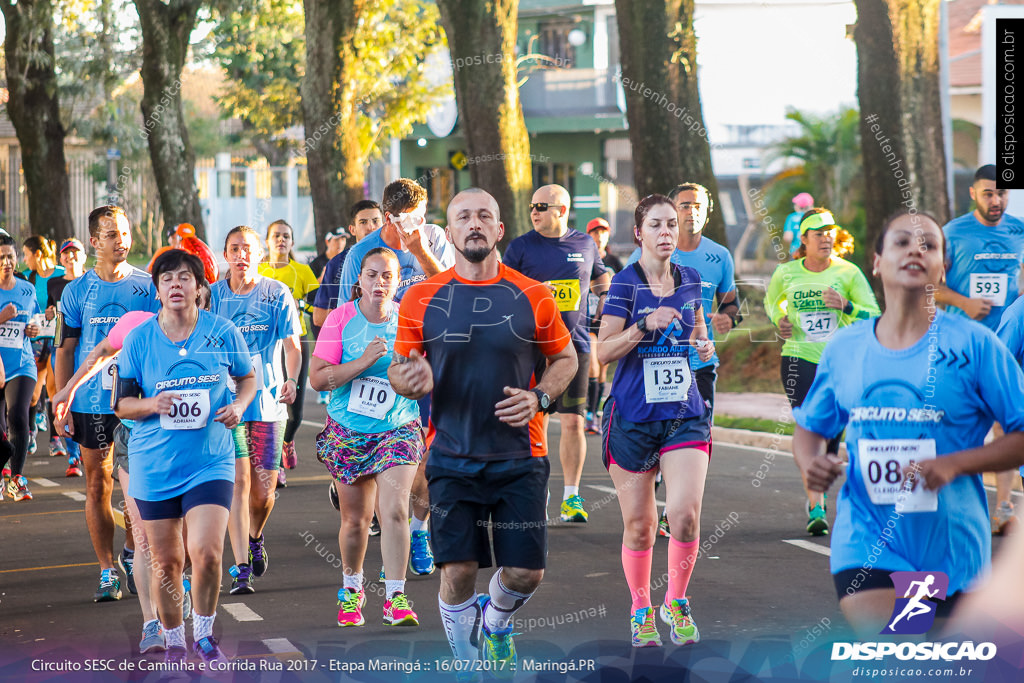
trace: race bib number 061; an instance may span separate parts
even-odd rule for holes
[[[926,490],[920,480],[904,485],[903,470],[917,462],[936,459],[935,443],[934,439],[896,439],[882,440],[860,439],[858,443],[860,473],[871,502],[876,505],[895,505],[900,512],[933,512],[937,510],[937,492]]]

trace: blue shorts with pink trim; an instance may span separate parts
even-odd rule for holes
[[[659,466],[662,455],[670,451],[687,448],[700,450],[711,456],[711,411],[706,405],[702,416],[639,423],[631,422],[621,417],[613,398],[604,406],[602,456],[606,470],[612,463],[627,471],[637,473],[649,471]]]

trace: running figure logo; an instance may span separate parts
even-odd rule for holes
[[[895,587],[897,597],[889,624],[879,633],[884,634],[924,634],[933,626],[937,605],[933,600],[945,600],[947,596],[948,578],[946,574],[941,572],[894,572],[889,575]]]

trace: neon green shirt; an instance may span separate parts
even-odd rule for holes
[[[817,364],[828,340],[837,329],[858,320],[879,316],[880,310],[872,290],[861,270],[853,264],[833,255],[829,267],[821,272],[813,272],[804,267],[804,259],[784,263],[777,267],[771,278],[764,301],[766,311],[773,324],[777,325],[785,315],[793,325],[793,333],[783,346],[782,355],[800,358]],[[830,287],[853,304],[852,313],[847,314],[840,310],[826,307],[822,299],[823,292]]]
[[[259,274],[281,282],[287,286],[292,293],[298,309],[301,326],[301,336],[305,337],[307,332],[303,304],[307,293],[318,288],[319,284],[309,265],[299,263],[294,260],[290,259],[288,265],[281,267],[275,267],[267,262],[260,263],[258,270]]]

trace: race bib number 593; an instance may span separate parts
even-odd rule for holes
[[[978,298],[991,300],[993,306],[1005,306],[1009,276],[1005,273],[971,273],[969,281],[969,298]]]

